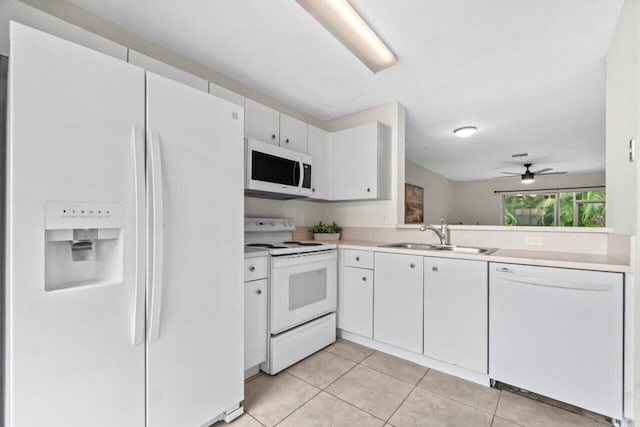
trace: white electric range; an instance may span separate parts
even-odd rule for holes
[[[292,241],[292,233],[295,229],[295,224],[292,218],[245,218],[245,243],[247,247],[262,248],[268,251],[270,260],[269,283],[269,347],[267,361],[261,365],[261,370],[271,374],[275,374],[335,341],[336,332],[337,284],[337,253],[336,244],[312,241]]]

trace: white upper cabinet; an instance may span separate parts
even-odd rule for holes
[[[308,153],[312,158],[312,193],[311,198],[322,200],[331,200],[331,151],[329,133],[312,125],[308,125]]]
[[[138,66],[159,75],[169,78],[197,89],[204,92],[208,92],[208,81],[192,74],[141,53],[133,50],[129,50],[129,55],[128,62]]]
[[[332,159],[333,195],[332,200],[358,200],[389,199],[391,195],[391,129],[387,126],[377,122],[367,124],[332,133]]]
[[[480,261],[424,257],[424,355],[482,373],[487,373],[488,365],[488,262]]]
[[[280,113],[276,110],[259,103],[248,98],[245,98],[245,138],[257,139],[263,142],[279,145]]]
[[[375,292],[373,317],[374,315],[374,325],[373,329],[374,339],[415,353],[423,353],[423,257],[419,256],[387,253],[375,253],[374,270],[374,282]]]
[[[282,113],[280,113],[280,146],[289,149],[302,153],[307,153],[307,144],[308,136],[307,123]]]

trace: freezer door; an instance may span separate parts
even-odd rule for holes
[[[138,67],[16,23],[12,23],[9,91],[7,283],[6,306],[6,426],[144,426],[144,345],[140,302],[144,293],[140,246],[144,236],[144,212],[136,209],[136,195],[140,199],[140,164],[144,134],[144,71]],[[73,217],[60,206],[109,206],[111,220],[88,210]],[[104,232],[91,230],[75,232],[63,229],[81,227],[103,220],[116,227]],[[96,243],[95,252],[90,251],[88,240],[110,237]],[[71,246],[75,239],[85,240],[81,245]],[[137,151],[138,181],[135,176]]]
[[[147,116],[149,219],[149,288],[147,363],[147,407],[148,425],[153,427],[194,426],[208,425],[227,411],[237,406],[243,398],[243,152],[243,109],[237,105],[152,73],[147,73]]]

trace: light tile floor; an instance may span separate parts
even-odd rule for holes
[[[598,421],[504,391],[489,388],[448,375],[339,338],[336,343],[313,355],[275,376],[260,374],[246,383],[244,405],[246,413],[230,425],[234,427],[273,426],[346,426],[350,427],[369,426],[483,426],[506,427],[603,426]]]

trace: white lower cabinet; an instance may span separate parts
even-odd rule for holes
[[[374,339],[416,353],[423,353],[423,336],[422,332],[423,318],[423,257],[419,256],[385,253],[375,253],[374,266],[374,280],[375,284],[374,305]]]
[[[424,257],[424,354],[429,357],[482,373],[488,372],[488,262]]]
[[[374,279],[373,270],[350,267],[344,267],[342,276],[339,327],[344,330],[369,338],[373,338],[373,314],[374,292]]]
[[[244,370],[252,368],[266,361],[267,357],[268,325],[268,257],[264,256],[245,258],[244,267],[244,311]]]
[[[268,280],[264,278],[262,279],[245,282],[244,287],[244,305],[245,313],[244,336],[244,369],[246,370],[266,361],[267,357],[268,313],[268,300],[267,296],[268,284]],[[261,261],[267,258],[255,258],[250,261]]]

